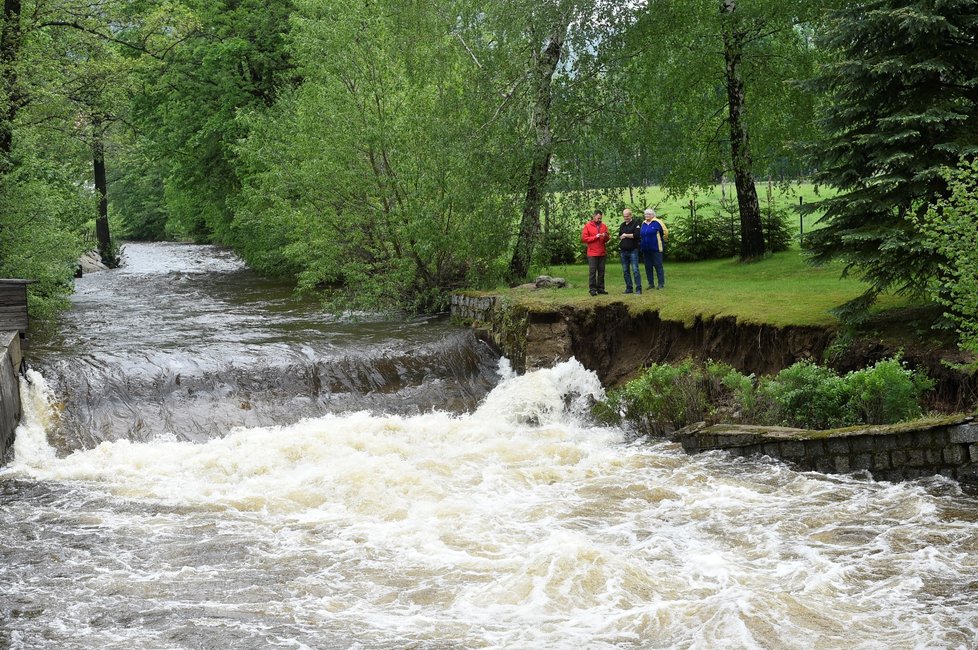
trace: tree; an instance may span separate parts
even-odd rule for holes
[[[819,116],[826,135],[813,146],[812,161],[819,168],[814,180],[838,188],[838,193],[814,207],[824,211],[820,228],[808,235],[815,263],[843,260],[846,272],[857,271],[870,285],[864,295],[846,305],[842,315],[864,313],[880,292],[890,289],[921,295],[938,272],[940,260],[934,249],[925,245],[916,225],[930,205],[948,196],[948,186],[941,167],[955,165],[960,157],[973,158],[978,150],[978,5],[973,0],[872,0],[853,4],[832,14],[822,45],[834,55],[811,86],[826,97]]]
[[[741,228],[741,260],[758,258],[766,252],[754,180],[756,168],[767,169],[780,158],[792,156],[792,145],[810,132],[812,99],[788,81],[807,77],[816,55],[811,42],[811,29],[826,1],[710,0],[661,0],[649,2],[634,26],[623,35],[621,46],[632,60],[622,71],[622,87],[627,89],[630,111],[638,115],[639,136],[652,144],[654,158],[668,170],[664,183],[677,193],[713,181],[730,171],[736,184]]]
[[[248,135],[239,113],[268,110],[282,93],[298,82],[286,43],[294,4],[289,0],[182,0],[154,10],[171,14],[165,17],[149,14],[154,21],[169,21],[167,30],[148,47],[159,63],[145,66],[139,76],[143,87],[133,100],[133,119],[141,134],[135,144],[149,148],[140,157],[156,160],[165,171],[166,207],[171,231],[185,237],[234,245],[233,212],[229,203],[239,192],[242,184],[236,169],[235,146]]]
[[[480,130],[504,146],[497,149],[508,152],[501,163],[508,166],[511,177],[520,181],[502,184],[497,191],[521,196],[506,279],[511,283],[521,282],[528,274],[541,233],[540,214],[548,191],[552,190],[555,166],[564,177],[585,155],[591,141],[583,136],[591,123],[602,118],[609,69],[619,62],[603,53],[613,34],[625,29],[634,8],[606,0],[552,0],[536,3],[507,0],[491,4],[459,1],[446,3],[461,16],[454,34],[467,53],[481,93],[479,104],[492,108]]]
[[[939,276],[932,281],[929,287],[935,299],[949,310],[945,313],[958,327],[960,347],[978,356],[978,226],[978,157],[970,162],[963,162],[958,168],[945,170],[943,175],[949,186],[949,194],[930,206],[922,221],[917,224],[926,242],[939,256]]]
[[[335,306],[393,310],[435,311],[446,308],[448,292],[462,286],[492,285],[499,276],[500,258],[508,246],[509,222],[497,218],[513,198],[498,190],[509,169],[506,150],[492,133],[480,129],[490,115],[466,62],[469,56],[452,35],[452,14],[435,12],[429,4],[381,0],[367,4],[356,0],[299,0],[288,43],[303,84],[280,97],[271,109],[240,112],[249,135],[236,150],[243,189],[233,203],[235,240],[247,260],[258,269],[294,274],[304,290],[327,290]]]

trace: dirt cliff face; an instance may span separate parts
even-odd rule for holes
[[[900,352],[909,367],[924,369],[937,384],[930,397],[929,407],[946,411],[972,409],[978,400],[976,378],[947,366],[946,360],[963,361],[957,350],[917,349],[891,346],[879,341],[856,340],[843,347],[835,345],[836,333],[833,329],[813,327],[783,327],[738,323],[732,318],[698,319],[690,326],[660,319],[657,311],[631,315],[624,304],[611,304],[585,309],[564,308],[551,312],[523,312],[526,324],[525,347],[513,363],[519,369],[532,369],[575,357],[586,367],[596,372],[605,386],[614,387],[622,384],[651,363],[676,362],[689,357],[705,361],[710,359],[727,363],[744,373],[773,374],[800,360],[810,360],[830,366],[841,372],[859,369]]]
[[[711,359],[728,363],[743,372],[761,374],[775,373],[784,367],[802,359],[818,360],[833,338],[833,332],[818,328],[780,328],[764,325],[739,324],[732,318],[697,320],[689,327],[680,322],[660,320],[657,311],[633,315],[620,303],[584,310],[564,309],[559,312],[530,314],[527,338],[527,367],[534,367],[552,362],[555,352],[559,358],[576,357],[586,367],[595,371],[606,385],[617,385],[634,376],[639,369],[652,363],[675,362],[688,357],[704,360]]]

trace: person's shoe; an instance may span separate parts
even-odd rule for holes
[[[589,292],[591,296],[595,296],[599,293],[598,292],[593,290]]]
[[[635,293],[640,295],[642,294],[642,290],[641,288],[637,288],[635,291]]]
[[[602,295],[607,295],[608,293],[607,291],[603,290],[599,290],[598,293]]]
[[[634,292],[630,289],[627,289],[622,293],[627,294],[631,294]]]

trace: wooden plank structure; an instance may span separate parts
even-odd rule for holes
[[[17,331],[23,336],[26,332],[29,325],[27,295],[27,286],[33,282],[32,280],[16,279],[0,279],[0,331]]]

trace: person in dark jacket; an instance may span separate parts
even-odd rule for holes
[[[664,244],[668,237],[668,228],[658,219],[654,210],[650,208],[644,211],[644,220],[640,226],[640,248],[644,263],[649,289],[657,286],[653,280],[653,270],[658,280],[658,289],[664,289],[665,277],[663,263]]]
[[[581,239],[587,246],[587,255],[589,270],[589,289],[590,295],[607,294],[605,287],[605,275],[606,245],[609,235],[607,226],[602,223],[603,213],[599,210],[595,210],[591,220],[586,223],[582,231]]]
[[[622,213],[623,221],[619,227],[619,245],[620,257],[625,283],[625,294],[642,294],[641,275],[639,265],[639,255],[640,223],[632,218],[632,211],[626,208]]]

